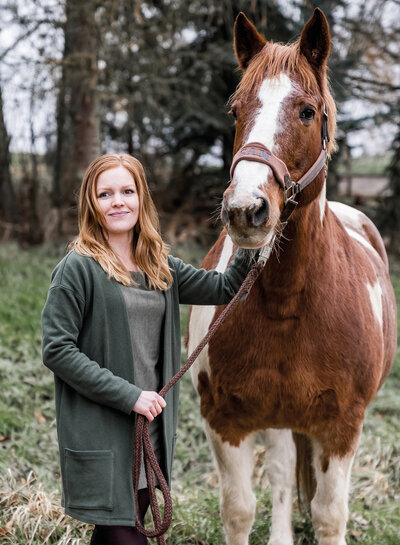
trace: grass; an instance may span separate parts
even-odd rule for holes
[[[51,271],[63,253],[64,248],[49,247],[23,251],[11,243],[0,247],[0,364],[0,545],[34,545],[43,543],[65,545],[88,545],[91,527],[65,516],[60,504],[60,481],[55,423],[52,374],[41,364],[40,347],[40,314],[46,297]],[[369,545],[400,545],[400,428],[399,424],[400,360],[398,354],[392,373],[367,413],[362,440],[353,471],[347,543]],[[179,428],[173,483],[174,517],[168,540],[169,545],[222,545],[224,541],[219,512],[218,486],[217,477],[203,432],[198,397],[194,394],[190,379],[187,375],[182,381]],[[263,463],[264,446],[257,444],[254,483],[258,501],[256,519],[250,538],[250,545],[266,545],[270,528],[271,500]],[[293,527],[296,545],[316,544],[310,520],[299,512],[295,504]],[[200,264],[202,251],[181,248],[174,252],[196,264]],[[394,260],[392,268],[395,291],[400,301],[400,265]],[[182,307],[182,330],[184,334],[189,307]]]

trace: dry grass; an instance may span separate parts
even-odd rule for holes
[[[6,524],[0,530],[0,543],[18,545],[22,543],[29,545],[57,543],[59,545],[82,545],[87,543],[89,526],[74,520],[66,516],[60,502],[60,496],[58,491],[49,492],[44,489],[42,483],[38,482],[31,471],[28,476],[17,481],[10,470],[0,479],[0,493],[1,519],[6,520]]]

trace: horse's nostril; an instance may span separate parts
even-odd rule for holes
[[[264,198],[257,199],[257,204],[251,207],[251,222],[254,227],[258,227],[267,221],[269,217],[269,206],[268,201]]]

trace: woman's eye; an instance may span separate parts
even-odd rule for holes
[[[315,111],[311,108],[305,108],[300,114],[300,119],[309,121],[313,120],[315,115]]]
[[[109,196],[108,192],[103,192],[99,194],[98,197],[99,198],[104,198]]]
[[[134,194],[134,190],[132,189],[126,189],[125,192],[127,194]]]

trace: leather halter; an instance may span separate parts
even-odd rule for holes
[[[296,182],[292,181],[289,172],[285,163],[276,156],[265,146],[261,143],[257,142],[250,142],[241,147],[235,155],[234,155],[230,171],[230,177],[232,181],[234,171],[239,161],[244,160],[253,161],[263,163],[269,166],[273,172],[275,178],[284,191],[284,207],[281,216],[281,221],[287,221],[289,217],[296,207],[298,203],[295,198],[298,194],[314,180],[321,171],[326,163],[327,157],[326,142],[330,141],[328,129],[328,116],[326,106],[324,106],[322,129],[321,133],[322,145],[322,149],[317,159],[307,172]]]

